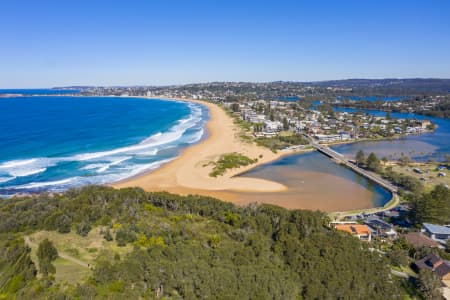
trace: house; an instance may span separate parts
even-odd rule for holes
[[[267,132],[276,132],[280,131],[283,127],[283,124],[281,122],[277,121],[265,121],[264,123],[264,127]]]
[[[450,280],[450,262],[445,260],[444,260],[437,255],[433,253],[429,254],[423,258],[415,262],[416,269],[417,268],[420,272],[420,270],[427,269],[432,271],[442,280]]]
[[[363,241],[367,241],[370,242],[371,240],[371,231],[367,225],[355,224],[336,224],[335,227],[338,230],[346,232],[358,238]]]
[[[422,127],[421,128],[425,129],[432,124],[431,123],[429,120],[420,120],[422,121],[417,121],[418,125]]]
[[[364,223],[369,226],[369,227],[372,231],[372,235],[375,236],[383,238],[394,239],[397,237],[397,233],[394,229],[393,225],[386,222],[382,220],[375,216],[370,216],[372,217],[367,218]]]
[[[351,137],[350,133],[346,132],[341,132],[339,133],[340,137],[340,140],[344,141],[352,139],[351,138]]]
[[[341,140],[341,136],[336,134],[329,135],[319,134],[314,135],[314,136],[319,143],[333,142]]]
[[[440,244],[427,236],[420,232],[410,232],[405,235],[404,236],[407,241],[411,244],[412,244],[414,248],[418,249],[423,247],[427,247],[436,248],[440,247]]]
[[[422,231],[428,236],[432,239],[442,244],[445,244],[450,238],[450,228],[445,226],[437,225],[435,224],[423,223],[423,227]]]

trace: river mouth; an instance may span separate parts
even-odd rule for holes
[[[227,192],[228,196],[234,198],[233,202],[243,205],[256,202],[273,204],[293,209],[306,209],[319,210],[328,212],[353,210],[358,209],[366,209],[383,206],[391,199],[391,194],[383,188],[349,169],[337,164],[332,160],[317,152],[301,154],[296,154],[284,157],[276,161],[258,167],[239,176],[265,179],[281,183],[287,187],[287,191],[272,193],[238,192]]]
[[[287,191],[280,193],[230,193],[230,197],[234,198],[233,203],[246,204],[254,202],[267,203],[295,209],[299,208],[304,209],[320,210],[328,212],[366,209],[384,206],[391,198],[391,194],[379,185],[334,162],[320,153],[315,152],[311,153],[291,155],[271,163],[256,168],[240,176],[259,178],[275,181],[283,184],[288,187]],[[362,150],[368,153],[373,152],[381,158],[396,159],[405,155],[416,161],[426,161],[431,159],[443,162],[450,151],[450,145],[448,141],[450,137],[450,120],[430,117],[413,114],[391,113],[392,117],[410,119],[429,119],[438,126],[435,132],[426,134],[409,136],[399,139],[376,141],[368,141],[332,146],[333,150],[343,154],[348,158],[353,158],[358,150]],[[377,116],[385,116],[385,112],[364,110],[363,112]],[[336,110],[353,112],[356,110],[340,108]]]

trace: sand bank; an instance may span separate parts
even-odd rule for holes
[[[234,201],[229,196],[224,198],[221,191],[271,192],[278,192],[286,190],[285,186],[279,183],[263,179],[234,177],[236,175],[259,165],[272,161],[292,152],[282,151],[275,153],[266,148],[258,146],[253,143],[246,143],[239,138],[239,129],[230,116],[221,108],[215,104],[193,100],[182,100],[198,103],[206,106],[209,110],[210,118],[207,124],[207,137],[200,142],[184,150],[178,158],[149,173],[145,174],[113,184],[111,185],[116,188],[131,187],[140,187],[147,191],[166,191],[181,194],[198,194],[214,196],[225,200]],[[258,162],[249,166],[230,170],[225,175],[215,178],[209,176],[213,166],[204,166],[209,162],[214,160],[224,153],[238,152],[253,159],[258,157]]]

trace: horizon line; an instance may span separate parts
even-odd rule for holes
[[[261,81],[220,81],[220,80],[200,82],[172,83],[174,84],[162,84],[158,85],[146,84],[122,85],[118,84],[105,85],[91,84],[76,84],[60,85],[45,87],[17,87],[13,88],[7,87],[0,87],[0,89],[46,89],[69,88],[73,88],[78,87],[82,88],[91,87],[108,87],[112,88],[125,87],[169,87],[191,85],[207,84],[220,83],[246,83],[267,84],[280,82],[285,83],[301,83],[305,84],[312,83],[321,83],[341,81],[360,80],[374,80],[372,81],[379,80],[450,80],[450,78],[440,77],[388,77],[372,78],[357,77],[353,78],[333,79],[307,81],[285,80]]]

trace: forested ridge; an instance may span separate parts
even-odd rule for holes
[[[0,299],[124,299],[154,299],[158,297],[167,299],[381,299],[401,297],[396,279],[391,276],[389,264],[382,256],[351,236],[328,227],[328,218],[324,213],[302,210],[290,210],[268,205],[254,205],[240,207],[208,197],[198,196],[181,196],[165,193],[147,193],[137,188],[117,190],[111,188],[95,186],[72,190],[60,195],[41,195],[0,201]],[[81,236],[98,227],[102,227],[103,239],[112,240],[120,247],[133,246],[125,256],[106,250],[98,254],[89,276],[81,282],[55,283],[51,275],[42,275],[35,261],[31,260],[31,251],[23,237],[41,230],[56,231],[61,233],[76,232]]]

